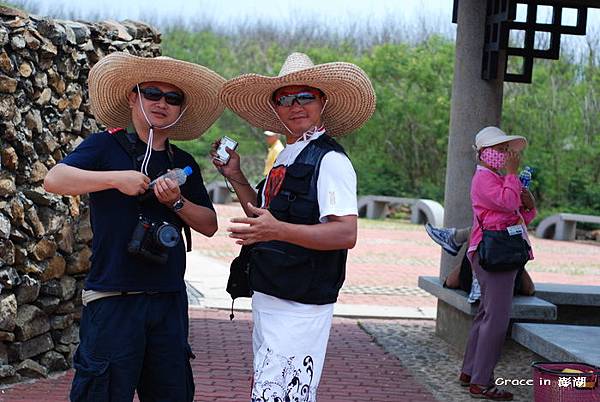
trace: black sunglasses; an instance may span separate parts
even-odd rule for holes
[[[284,95],[275,97],[274,101],[276,105],[280,106],[289,107],[293,105],[294,101],[297,101],[300,106],[305,105],[317,99],[317,91],[302,91],[294,94]]]
[[[148,87],[144,88],[140,88],[140,92],[145,99],[153,101],[159,101],[164,96],[166,103],[171,105],[178,106],[182,105],[184,99],[184,95],[180,93],[176,92],[163,92],[159,89],[155,87]],[[137,90],[134,88],[134,92]]]

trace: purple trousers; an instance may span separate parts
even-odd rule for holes
[[[481,288],[481,295],[479,309],[475,317],[470,331],[462,368],[462,372],[471,376],[471,383],[484,386],[493,384],[493,372],[501,354],[501,350],[505,340],[511,314],[514,284],[517,270],[502,272],[487,272],[480,267],[478,254],[474,253],[471,258],[472,268]]]

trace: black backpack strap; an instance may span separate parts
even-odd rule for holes
[[[168,137],[165,142],[165,143],[167,154],[168,159],[172,169],[173,167],[174,169],[174,152],[172,147],[170,143]]]
[[[121,128],[111,129],[107,131],[110,135],[114,137],[121,146],[130,157],[132,159],[133,169],[138,171],[138,156],[136,150],[137,136],[132,133],[128,133],[125,129]]]
[[[186,252],[191,252],[192,250],[192,239],[190,226],[184,223],[183,226],[186,242]]]
[[[186,224],[182,219],[182,226],[184,233],[186,241],[186,251],[191,253],[192,249],[192,238],[190,226]],[[167,156],[172,169],[175,167],[174,162],[174,153],[173,148],[170,143],[167,138],[166,143]]]
[[[267,178],[265,176],[255,187],[255,188],[257,191],[257,207],[260,207],[262,204],[262,194],[263,188],[266,182]]]
[[[333,150],[337,152],[339,152],[347,156],[348,158],[348,156],[344,148],[333,138],[327,134],[325,134],[320,137],[319,136],[320,143],[322,143],[326,144]]]

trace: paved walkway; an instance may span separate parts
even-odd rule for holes
[[[383,351],[368,334],[361,330],[354,320],[335,318],[330,340],[326,364],[319,392],[319,401],[395,401],[436,402],[435,398],[400,364],[399,360]],[[226,311],[202,308],[190,310],[191,322],[191,345],[197,357],[192,363],[197,391],[195,400],[203,402],[248,401],[251,378],[251,325],[249,313],[237,313],[234,321],[230,322]],[[0,401],[55,402],[66,401],[72,371],[55,378],[37,381],[33,384],[22,384],[0,392]]]
[[[355,306],[376,306],[373,311],[402,307],[405,314],[412,312],[411,318],[431,318],[434,313],[437,299],[417,287],[417,277],[423,275],[438,276],[441,248],[430,240],[422,226],[399,222],[359,219],[359,235],[356,247],[349,251],[346,281],[337,304]],[[526,265],[535,283],[548,282],[582,285],[600,283],[600,242],[568,242],[540,239],[531,236],[535,259]],[[216,205],[219,218],[219,231],[210,240],[197,234],[194,238],[194,247],[203,257],[214,258],[228,268],[230,261],[239,253],[239,247],[227,235],[226,228],[232,225],[229,221],[231,217],[243,215],[241,208],[233,203],[229,205]],[[206,271],[203,265],[190,263],[187,274],[195,277],[204,275]],[[221,275],[217,272],[210,275]]]
[[[347,278],[336,309],[336,315],[350,318],[336,318],[330,340],[324,376],[319,391],[319,402],[340,401],[446,401],[471,399],[454,382],[461,356],[434,336],[433,331],[436,299],[417,288],[417,277],[421,275],[438,275],[440,248],[431,242],[421,226],[395,222],[360,220],[358,246],[350,251]],[[229,219],[242,213],[239,206],[219,206],[217,208],[220,229],[212,239],[194,236],[194,252],[188,255],[187,281],[190,286],[190,300],[199,307],[190,308],[191,324],[191,342],[197,357],[193,364],[197,392],[195,401],[248,401],[251,378],[251,325],[249,312],[237,312],[233,323],[228,320],[230,300],[224,289],[229,263],[240,250],[224,231],[230,224]],[[581,284],[599,283],[600,279],[600,247],[597,243],[561,242],[533,238],[536,260],[527,265],[535,282],[551,282]],[[68,372],[51,378],[0,390],[0,402],[19,401],[51,402],[66,401],[72,373]],[[530,374],[527,364],[514,367],[515,356],[523,356],[523,350],[507,353],[507,375],[524,377]],[[249,307],[248,300],[236,301],[236,309],[244,310]],[[529,400],[530,390],[522,390],[523,401]],[[377,321],[372,317],[388,318]]]

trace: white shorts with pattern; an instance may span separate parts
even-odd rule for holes
[[[252,299],[252,306],[254,326],[253,332],[254,372],[251,402],[292,401],[315,402],[318,386],[322,373],[333,314],[333,304],[321,305],[309,305],[281,299],[255,292]]]

